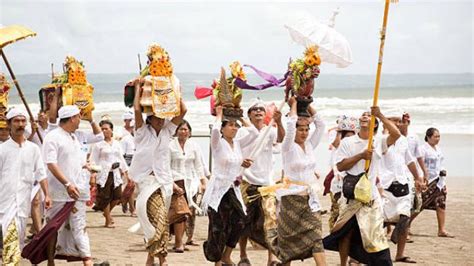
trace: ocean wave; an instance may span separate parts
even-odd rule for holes
[[[379,105],[383,111],[398,109],[409,112],[412,118],[412,127],[416,133],[423,133],[429,127],[438,127],[443,133],[458,134],[474,134],[474,98],[470,97],[456,97],[448,98],[426,97],[412,97],[414,98],[379,99]],[[314,99],[314,105],[319,112],[323,117],[328,125],[334,124],[337,116],[344,114],[354,116],[358,116],[372,105],[372,99],[343,99],[335,97],[318,97]],[[197,100],[185,101],[188,108],[187,118],[193,126],[193,131],[198,132],[209,132],[209,125],[215,120],[210,114],[209,99]],[[112,116],[113,120],[119,123],[122,112],[127,110],[122,101],[106,101],[102,102],[95,102],[95,109],[94,113],[96,118],[100,118],[103,114],[108,114]],[[34,103],[29,105],[33,113],[37,113],[40,107],[38,103]],[[245,100],[241,103],[245,110],[250,104],[250,100]],[[275,102],[278,106],[278,101],[266,101],[266,103]],[[13,104],[10,106],[22,106],[19,104]],[[283,112],[287,112],[287,106]]]

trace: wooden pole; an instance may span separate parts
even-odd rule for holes
[[[23,93],[17,80],[8,61],[4,52],[3,49],[0,49],[0,52],[3,59],[6,65],[12,79],[18,91],[20,98],[25,106],[26,109],[31,120],[33,120],[33,115],[27,103]],[[39,139],[42,144],[43,141],[42,136],[39,134],[38,129],[39,128],[35,127],[35,132],[38,136]]]
[[[381,39],[379,51],[379,56],[377,69],[375,85],[373,99],[373,106],[377,106],[378,102],[379,89],[381,73],[382,68],[383,56],[384,44],[385,42],[386,30],[390,0],[385,0],[385,6],[384,11],[383,22],[381,32]],[[373,145],[372,146],[374,132],[375,122],[375,116],[371,114],[371,119],[369,129],[369,133],[368,150],[371,150]],[[366,160],[365,165],[365,170],[368,171],[370,164],[370,160]]]
[[[142,68],[141,60],[140,55],[139,53],[137,54],[138,58],[139,70],[139,74],[141,74]]]

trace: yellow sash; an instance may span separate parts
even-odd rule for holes
[[[296,185],[310,187],[307,183],[298,181],[293,181],[288,178],[289,177],[284,177],[280,183],[270,186],[263,187],[258,188],[259,193],[260,191],[261,196],[274,195],[278,189],[288,189],[290,185]]]

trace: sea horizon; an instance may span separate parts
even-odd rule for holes
[[[412,117],[412,126],[415,133],[422,134],[429,127],[438,127],[443,133],[456,134],[474,134],[474,104],[473,87],[474,73],[456,74],[382,74],[379,97],[379,105],[383,111],[392,111],[396,109],[409,112]],[[363,74],[359,75],[347,74],[327,74],[323,73],[315,80],[316,85],[313,95],[314,100],[313,105],[318,109],[328,125],[332,125],[339,115],[350,115],[357,116],[372,105],[375,76]],[[105,74],[91,74],[87,74],[87,79],[94,87],[95,116],[99,119],[102,114],[110,114],[114,120],[119,121],[122,113],[126,110],[123,100],[123,91],[124,85],[138,74],[134,73],[122,74],[115,73]],[[194,87],[199,86],[210,86],[217,73],[203,74],[193,74],[175,73],[181,83],[183,97],[189,108],[187,116],[191,123],[195,123],[195,132],[208,132],[208,124],[213,122],[209,109],[209,99],[197,100],[194,96]],[[38,93],[40,88],[51,81],[51,75],[38,73],[17,75],[17,79],[31,108],[34,113],[40,109]],[[284,88],[273,87],[262,91],[243,90],[242,108],[247,108],[251,101],[257,97],[268,103],[273,102],[277,104],[284,98]],[[12,88],[10,95],[10,105],[15,106],[22,105],[16,89]],[[265,82],[252,72],[246,70],[249,84],[259,84]]]

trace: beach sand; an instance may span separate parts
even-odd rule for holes
[[[448,178],[447,216],[446,227],[448,231],[456,236],[455,238],[437,238],[437,226],[436,215],[434,211],[423,211],[413,223],[412,230],[414,243],[407,244],[405,254],[416,260],[419,265],[474,265],[474,256],[472,248],[472,242],[474,238],[473,221],[473,191],[471,178]],[[116,208],[113,212],[116,228],[111,230],[103,228],[104,219],[101,213],[87,211],[88,229],[94,262],[108,261],[113,265],[144,265],[146,257],[142,235],[128,233],[126,229],[135,223],[136,219],[122,214],[120,208]],[[196,247],[191,246],[187,252],[180,254],[170,252],[168,256],[169,265],[211,265],[205,258],[201,246]],[[201,245],[207,236],[207,217],[198,217],[196,222],[195,239]],[[249,257],[253,265],[266,265],[267,252],[250,247],[248,251]],[[338,252],[326,251],[328,265],[339,265]],[[303,262],[299,261],[293,262],[292,265],[314,265],[313,259],[308,259]],[[323,215],[323,234],[328,235],[328,227],[327,223],[328,215]],[[330,203],[327,197],[321,197],[324,209],[329,209]],[[239,253],[238,248],[233,253],[233,259],[236,264],[239,260]],[[391,243],[390,247],[393,260],[396,250],[396,246]],[[64,261],[57,261],[56,265],[65,265]],[[171,241],[169,246],[171,250],[173,241]],[[27,260],[21,264],[28,265]],[[81,265],[78,263],[71,263],[71,265]],[[400,262],[395,265],[405,265]]]

